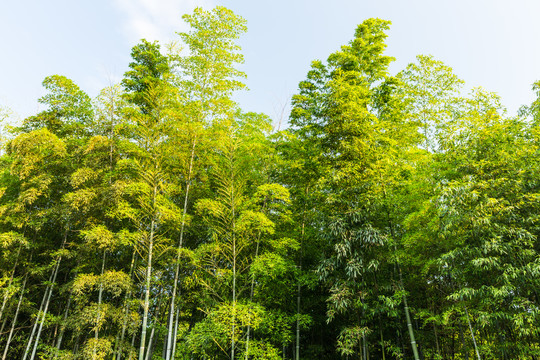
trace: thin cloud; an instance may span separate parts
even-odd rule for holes
[[[137,42],[141,39],[144,38],[150,41],[157,40],[161,42],[167,42],[176,39],[175,32],[187,30],[187,26],[181,18],[183,14],[192,12],[195,7],[200,6],[206,8],[214,7],[213,0],[114,0],[115,6],[125,15],[124,32],[130,42]]]

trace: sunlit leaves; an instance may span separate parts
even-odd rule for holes
[[[100,275],[86,274],[80,274],[75,279],[72,288],[74,295],[78,297],[82,297],[99,290],[101,286],[105,292],[109,292],[113,297],[117,297],[131,289],[132,282],[128,275],[121,271],[109,270]]]

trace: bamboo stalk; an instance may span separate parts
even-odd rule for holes
[[[27,273],[21,289],[21,292],[17,306],[13,321],[8,337],[3,354],[2,359],[2,360],[6,360],[7,354],[9,350],[10,343],[12,339],[13,334],[17,320],[20,308],[21,303],[22,303],[24,292],[26,285],[28,277],[28,273]]]
[[[173,330],[173,318],[174,314],[177,289],[177,285],[179,280],[180,260],[180,251],[183,245],[183,239],[185,227],[185,222],[187,211],[187,207],[193,167],[194,158],[195,154],[196,138],[195,138],[192,145],[188,175],[186,182],[186,193],[184,199],[184,204],[181,227],[178,247],[177,256],[175,275],[173,286],[173,290],[171,298],[171,303],[169,315],[167,339],[165,358],[165,360],[170,360],[173,355],[173,346],[172,342],[177,340],[172,336]]]
[[[467,308],[466,306],[464,307],[467,318],[467,320],[471,334],[476,354],[478,360],[482,360],[481,359],[477,345],[474,333],[470,320]]]
[[[148,262],[146,274],[146,284],[143,314],[142,330],[141,337],[139,355],[139,360],[144,360],[145,351],[146,345],[146,336],[147,328],[149,307],[150,287],[152,264],[152,260],[153,242],[155,221],[156,220],[152,219],[151,223],[149,243],[148,258]],[[156,192],[156,188],[154,188],[154,197]]]
[[[27,356],[33,340],[35,332],[37,329],[37,325],[39,321],[38,321],[44,306],[49,290],[50,284],[52,280],[54,272],[54,268],[53,271],[50,276],[48,282],[49,283],[46,288],[38,313],[36,317],[36,320],[33,325],[31,334],[28,341],[23,358],[23,360],[25,360]]]
[[[99,330],[98,328],[101,316],[101,308],[103,289],[103,281],[104,280],[100,279],[100,284],[99,288],[98,297],[97,312],[96,327],[94,331],[94,338],[95,340],[93,350],[93,355],[95,358],[97,349],[96,348],[99,335]],[[102,263],[101,270],[101,277],[103,277],[105,265],[106,257],[106,250],[104,250],[103,253]]]
[[[124,309],[124,314],[121,335],[118,348],[116,352],[116,360],[121,360],[121,356],[122,352],[126,329],[127,327],[128,313],[130,309],[130,305],[129,301],[132,294],[131,289],[126,293],[125,299],[126,303]],[[132,253],[132,256],[130,268],[130,274],[129,272],[130,279],[132,279],[135,262],[135,258],[136,250],[134,249]]]
[[[249,323],[248,325],[246,335],[246,349],[244,358],[246,360],[248,359],[249,349],[250,333],[251,327]],[[254,289],[255,280],[254,275],[251,282],[250,291],[250,303],[253,301]],[[261,234],[259,230],[257,241],[255,254],[255,258],[257,258],[259,251]]]
[[[61,256],[59,260],[58,260],[54,274],[48,295],[43,312],[43,314],[41,320],[36,337],[31,356],[30,355],[30,360],[34,360],[35,355],[36,353],[40,338],[43,326],[45,320],[52,295],[53,290],[56,279],[58,272],[61,260]],[[67,231],[66,234],[67,236]]]
[[[177,307],[176,314],[175,325],[173,335],[174,338],[173,339],[171,355],[171,359],[175,358],[174,357],[175,352],[176,348],[176,343],[178,327],[179,319],[179,310]]]
[[[56,359],[59,351],[60,350],[62,341],[66,326],[66,322],[71,302],[71,293],[68,299],[68,303],[67,303],[65,311],[62,325],[60,331],[59,337],[57,341],[56,350],[57,348],[54,359]]]

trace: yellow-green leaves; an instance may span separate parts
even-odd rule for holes
[[[459,101],[459,95],[460,89],[464,82],[455,75],[450,67],[430,56],[418,55],[416,63],[409,64],[406,69],[399,73],[398,78],[403,82],[401,88],[406,106],[404,115],[409,121],[417,123],[420,133],[423,137],[422,145],[425,150],[432,152],[440,151],[440,142],[444,140],[444,131],[449,125]]]
[[[11,141],[8,148],[8,153],[15,155],[12,167],[12,171],[22,179],[26,179],[34,173],[47,166],[54,165],[56,161],[66,156],[66,148],[63,142],[55,135],[46,129],[40,129],[27,133],[23,133]]]
[[[99,339],[89,338],[83,347],[82,352],[83,356],[87,359],[98,360],[105,360],[109,354],[111,354],[113,350],[113,342],[109,339],[103,338]],[[95,313],[92,317],[97,317]],[[102,317],[105,322],[106,317]],[[103,325],[102,323],[98,325]]]
[[[18,245],[25,247],[28,247],[29,243],[25,236],[21,234],[16,232],[10,231],[11,232],[0,233],[0,248],[4,249],[5,250],[15,246]]]
[[[219,355],[226,358],[231,340],[233,336],[236,342],[240,341],[245,334],[247,326],[257,330],[265,319],[265,312],[263,308],[255,304],[239,304],[223,303],[208,313],[203,321],[197,323],[187,339],[190,350],[195,354],[202,355]],[[235,330],[234,335],[232,331],[233,325]]]
[[[245,88],[244,84],[237,79],[245,77],[245,74],[237,69],[237,65],[243,63],[243,55],[238,52],[240,48],[236,42],[240,35],[246,31],[245,20],[224,7],[217,7],[210,12],[197,7],[192,15],[184,15],[183,19],[190,25],[192,30],[187,33],[179,33],[181,39],[187,46],[189,52],[186,57],[178,57],[179,67],[178,71],[180,76],[177,80],[181,92],[187,100],[186,109],[193,117],[207,124],[215,118],[225,119],[234,109],[234,104],[230,98],[232,92]]]
[[[104,249],[113,250],[116,245],[117,240],[112,232],[103,225],[98,225],[88,230],[81,231],[81,235],[82,235],[87,244],[98,249]]]
[[[78,142],[81,138],[89,135],[89,126],[93,118],[93,110],[90,97],[85,93],[71,80],[63,76],[57,75],[53,75],[45,78],[42,85],[49,92],[39,100],[43,104],[49,108],[35,116],[32,116],[24,120],[22,128],[26,131],[36,130],[45,128],[58,136]]]
[[[98,291],[101,286],[105,291],[114,297],[118,297],[122,294],[130,290],[133,285],[130,277],[125,273],[121,271],[109,270],[100,275],[88,274],[81,274],[76,277],[73,283],[72,288],[73,294],[77,297],[84,297],[88,296],[94,292]]]

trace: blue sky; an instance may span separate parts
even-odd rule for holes
[[[246,61],[242,68],[247,74],[249,91],[236,96],[243,110],[263,112],[277,120],[314,59],[324,59],[352,38],[356,25],[371,16],[391,20],[393,24],[389,33],[387,54],[397,58],[390,70],[395,74],[420,54],[431,54],[453,68],[456,74],[466,81],[467,87],[481,86],[500,95],[512,115],[520,105],[533,101],[531,84],[540,78],[540,22],[536,20],[540,12],[540,0],[452,0],[379,0],[375,1],[349,0],[281,0],[265,1],[243,0],[103,0],[84,1],[67,0],[20,0],[0,2],[0,36],[3,51],[0,57],[0,107],[9,107],[22,118],[41,110],[37,100],[43,94],[41,83],[47,75],[60,74],[72,79],[92,97],[103,87],[120,80],[130,61],[130,49],[141,38],[165,42],[176,39],[175,31],[187,30],[181,19],[181,14],[191,12],[196,5],[208,8],[222,4],[248,20],[248,32],[240,41]]]

